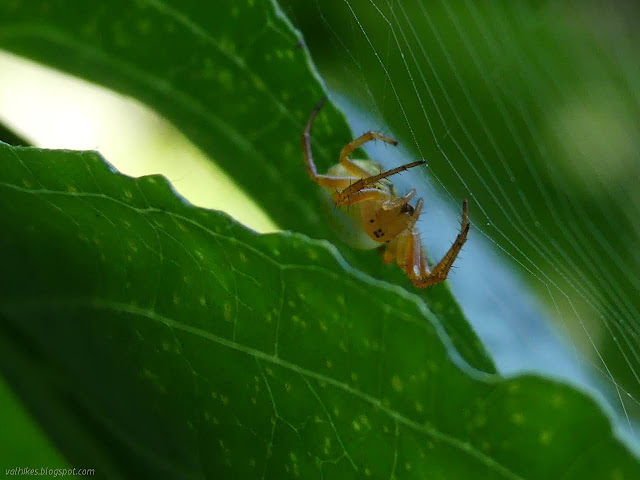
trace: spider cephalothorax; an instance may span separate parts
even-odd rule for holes
[[[302,135],[302,144],[308,172],[311,179],[321,186],[331,189],[333,202],[339,206],[357,206],[357,219],[361,228],[370,240],[366,246],[370,248],[386,244],[383,260],[388,263],[395,261],[407,274],[412,283],[419,288],[424,288],[444,281],[456,258],[467,238],[469,229],[467,200],[463,200],[461,230],[453,244],[441,260],[430,269],[426,261],[419,233],[415,225],[422,209],[423,202],[420,197],[414,207],[408,203],[416,193],[413,189],[403,196],[398,196],[388,178],[393,175],[425,163],[424,161],[417,161],[376,174],[365,168],[361,162],[350,160],[347,156],[365,143],[375,139],[396,145],[396,141],[371,131],[367,132],[346,145],[340,153],[339,164],[331,168],[328,175],[318,174],[312,155],[310,133],[313,122],[326,100],[325,98],[320,101],[311,114]]]

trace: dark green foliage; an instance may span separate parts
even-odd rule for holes
[[[151,176],[134,179],[112,172],[96,153],[49,151],[0,145],[0,200],[5,226],[0,248],[4,270],[0,291],[3,372],[18,389],[25,378],[38,379],[19,393],[74,465],[91,465],[101,475],[114,477],[227,478],[351,478],[370,475],[374,478],[546,478],[565,475],[566,479],[604,478],[615,473],[631,479],[640,471],[637,461],[612,436],[608,422],[591,399],[563,385],[528,375],[507,380],[467,368],[456,355],[439,321],[416,296],[389,284],[379,282],[350,268],[330,244],[291,233],[256,235],[221,213],[190,206],[175,195],[164,177]],[[583,454],[598,447],[597,459]]]
[[[143,101],[170,120],[235,179],[283,229],[299,232],[259,236],[220,213],[192,207],[174,194],[164,177],[128,178],[113,172],[94,152],[43,151],[0,144],[0,210],[4,221],[0,238],[0,370],[73,466],[96,468],[98,476],[114,478],[531,478],[639,478],[639,463],[612,434],[608,420],[594,401],[565,385],[532,376],[501,379],[445,284],[422,292],[412,288],[397,267],[383,265],[376,252],[355,252],[342,245],[328,227],[320,191],[306,178],[298,139],[310,110],[324,92],[308,65],[307,51],[270,2],[164,2],[150,0],[97,3],[74,1],[8,1],[0,3],[0,47],[83,77]],[[341,114],[327,104],[314,129],[314,148],[321,171],[333,163],[351,134]]]

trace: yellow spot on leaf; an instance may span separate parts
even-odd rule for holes
[[[551,442],[553,437],[553,433],[551,431],[547,430],[543,430],[539,435],[539,440],[541,444],[545,445],[549,445]]]
[[[393,389],[397,392],[402,392],[404,387],[404,385],[402,381],[399,377],[398,375],[394,375],[391,380],[391,384]]]
[[[361,424],[370,429],[371,427],[367,416],[363,414],[358,417]]]
[[[517,425],[523,425],[525,421],[525,417],[523,413],[516,412],[511,415],[511,422]]]

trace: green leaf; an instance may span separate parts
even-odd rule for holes
[[[215,9],[206,2],[112,1],[108,6],[76,0],[37,0],[26,2],[0,2],[0,47],[72,73],[139,99],[165,116],[226,171],[272,218],[281,228],[304,233],[315,238],[325,238],[338,245],[350,264],[368,274],[416,290],[396,265],[383,265],[377,252],[354,251],[342,243],[329,227],[326,201],[321,190],[309,180],[304,167],[299,137],[316,102],[326,93],[309,67],[306,49],[271,1],[217,2]],[[487,372],[495,372],[494,365],[445,284],[418,293],[442,321],[461,355],[472,365]],[[340,149],[353,138],[341,113],[328,104],[317,120],[313,133],[313,142],[319,170],[324,171],[337,162]]]
[[[16,148],[0,143],[0,207],[4,213],[0,247],[3,274],[0,281],[0,362],[14,384],[25,378],[39,378],[23,391],[25,400],[74,465],[95,467],[98,475],[111,477],[212,478],[352,478],[369,475],[373,478],[638,478],[640,465],[612,434],[608,421],[593,400],[567,386],[531,376],[504,379],[469,368],[456,353],[439,321],[418,297],[388,283],[379,282],[350,268],[330,244],[289,233],[258,235],[220,213],[190,206],[176,196],[163,176],[134,179],[113,172],[96,153]]]

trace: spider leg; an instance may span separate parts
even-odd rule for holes
[[[313,157],[310,132],[314,121],[322,107],[326,103],[327,97],[323,97],[314,108],[301,135],[302,144],[307,170],[311,179],[322,186],[339,189],[347,192],[340,198],[345,198],[373,183],[394,174],[424,163],[424,161],[415,162],[372,176],[347,158],[347,155],[360,146],[370,140],[377,139],[396,145],[396,141],[373,132],[368,132],[345,146],[341,152],[340,159],[341,164],[355,177],[347,176],[335,176],[318,174]]]
[[[338,191],[333,194],[333,199],[336,205],[342,205],[346,206],[353,205],[374,199],[383,198],[388,202],[396,201],[396,198],[376,188],[364,188],[348,196],[342,196],[342,192]]]
[[[421,212],[423,203],[422,199],[419,200],[404,233],[397,236],[389,243],[383,255],[383,262],[390,263],[395,260],[400,267],[408,273],[406,267],[407,263],[407,254],[412,245],[411,233],[416,222]],[[415,195],[415,190],[411,190],[407,195],[398,199],[392,199],[398,202],[398,206],[406,203]]]
[[[462,213],[461,230],[453,244],[441,260],[430,271],[423,253],[419,233],[413,229],[410,236],[411,252],[407,248],[406,257],[406,263],[404,268],[413,284],[419,288],[423,288],[443,282],[447,277],[450,270],[462,247],[466,241],[470,226],[468,219],[468,206],[466,198],[463,202]]]
[[[412,231],[407,240],[405,272],[407,273],[412,283],[416,284],[416,281],[420,280],[422,273],[420,269],[421,259],[423,256],[421,239],[417,231]]]
[[[380,180],[409,169],[427,163],[423,160],[420,160],[391,169],[376,175],[369,176],[364,178],[361,178],[353,183],[343,190],[337,193],[334,199],[337,203],[346,201],[351,195],[364,189],[368,186],[374,184]]]
[[[412,199],[416,192],[416,190],[412,188],[407,194],[402,197],[397,198],[393,198],[387,201],[382,204],[382,208],[385,210],[392,210],[396,208],[406,204]]]
[[[370,173],[363,169],[348,158],[348,155],[361,146],[366,143],[373,140],[380,140],[391,144],[397,146],[398,142],[392,139],[371,131],[369,131],[344,146],[340,153],[339,161],[349,173],[360,178],[368,177]]]
[[[415,208],[414,211],[411,216],[411,220],[407,225],[407,231],[413,231],[413,228],[419,217],[421,213],[423,206],[423,202],[422,198],[420,198],[417,203]]]
[[[359,177],[322,175],[317,173],[317,169],[313,159],[310,131],[313,123],[320,110],[326,101],[326,96],[315,107],[310,116],[301,137],[303,150],[305,158],[307,170],[310,177],[313,181],[322,186],[339,190],[343,190],[357,181]]]
[[[398,242],[396,250],[396,261],[401,268],[405,271],[406,262],[407,242],[409,235],[401,235],[396,238],[398,238]]]
[[[346,188],[358,180],[354,177],[334,176],[319,174],[314,175],[310,175],[311,179],[316,182],[319,186],[328,187],[337,190],[341,190]]]

